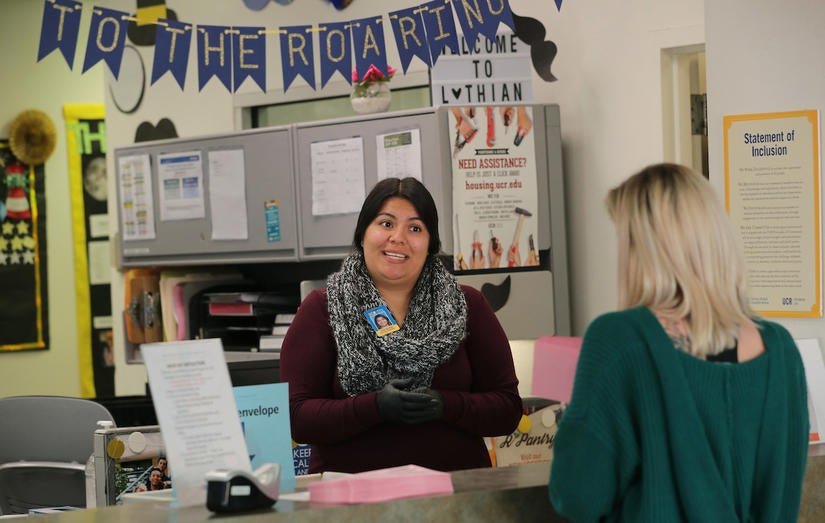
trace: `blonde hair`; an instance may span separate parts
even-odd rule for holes
[[[734,344],[741,325],[748,322],[753,315],[748,299],[744,261],[731,224],[713,189],[703,176],[684,166],[664,163],[649,166],[608,192],[606,199],[607,209],[615,225],[618,238],[619,280],[619,307],[624,308],[644,306],[685,322],[691,339],[690,352],[699,357],[717,353]]]

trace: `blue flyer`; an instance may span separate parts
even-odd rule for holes
[[[233,387],[233,391],[253,471],[265,463],[280,463],[281,469],[280,488],[282,492],[293,492],[296,484],[289,414],[288,383],[269,384]]]

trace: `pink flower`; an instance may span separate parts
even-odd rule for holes
[[[388,75],[385,76],[375,65],[370,65],[365,74],[360,79],[357,70],[353,70],[351,77],[353,83],[363,83],[375,81],[388,81],[393,77],[396,72],[396,69],[389,65],[387,67]]]
[[[378,68],[373,65],[370,65],[367,71],[364,76],[363,81],[371,81],[380,80],[384,76]]]

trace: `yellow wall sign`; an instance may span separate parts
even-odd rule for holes
[[[66,124],[66,140],[69,168],[73,234],[80,384],[82,397],[114,397],[114,369],[110,278],[111,274],[108,221],[108,191],[104,108],[104,104],[66,104],[63,111]]]
[[[819,126],[817,110],[724,116],[725,203],[730,217],[739,235],[747,264],[752,307],[763,316],[813,318],[822,317],[821,296]]]

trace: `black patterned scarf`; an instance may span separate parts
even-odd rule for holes
[[[329,321],[338,347],[338,369],[339,379],[345,392],[353,396],[381,389],[389,380],[397,378],[411,378],[411,388],[430,386],[436,368],[449,359],[465,336],[467,317],[467,307],[464,295],[455,279],[435,256],[428,256],[414,289],[403,326],[399,330],[379,338],[363,312],[385,304],[367,270],[361,251],[346,257],[340,270],[329,277],[327,283]]]

